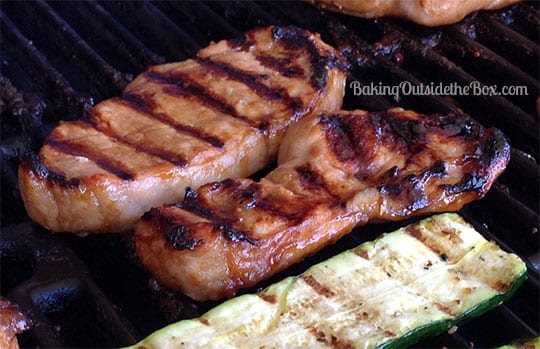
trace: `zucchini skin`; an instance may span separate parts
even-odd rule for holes
[[[382,236],[313,266],[300,276],[287,278],[270,286],[257,294],[247,294],[226,301],[197,319],[184,320],[161,329],[129,348],[133,349],[202,347],[207,348],[289,348],[324,347],[340,340],[335,347],[352,348],[402,348],[411,345],[428,336],[436,335],[488,311],[513,295],[527,277],[526,266],[519,257],[502,251],[493,243],[487,241],[457,214],[443,214],[430,217],[412,225]],[[366,315],[366,319],[349,316],[352,312]],[[396,311],[404,313],[394,317]]]
[[[517,290],[526,280],[528,276],[525,269],[517,278],[512,285],[509,291],[505,293],[497,295],[483,302],[472,308],[459,317],[453,320],[447,320],[434,323],[413,330],[403,336],[403,337],[386,342],[376,347],[378,349],[399,349],[410,346],[427,337],[436,336],[445,332],[451,328],[459,325],[473,318],[478,317],[495,308],[503,302],[512,297]],[[517,347],[504,347],[500,349],[503,349],[521,348],[519,346]]]

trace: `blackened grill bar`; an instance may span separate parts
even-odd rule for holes
[[[512,299],[497,309],[460,327],[457,332],[426,339],[415,347],[491,347],[516,339],[539,335],[539,282],[538,214],[539,208],[538,121],[534,104],[539,93],[538,72],[538,27],[540,23],[538,4],[524,3],[494,12],[484,12],[471,16],[459,24],[438,28],[426,28],[395,19],[365,20],[322,11],[304,3],[262,2],[37,2],[3,2],[0,15],[2,55],[0,79],[1,140],[2,234],[0,241],[2,272],[1,294],[20,304],[39,325],[19,337],[21,345],[33,347],[110,347],[130,344],[175,320],[200,315],[213,303],[197,303],[161,288],[140,268],[129,246],[129,240],[122,236],[90,236],[83,238],[50,234],[29,221],[17,191],[17,163],[24,152],[37,150],[50,128],[60,120],[85,118],[85,111],[95,102],[118,95],[128,81],[151,65],[182,60],[191,56],[210,41],[234,37],[253,28],[272,24],[295,25],[320,33],[324,40],[343,50],[354,68],[348,82],[394,84],[404,81],[416,85],[434,82],[468,84],[476,80],[485,85],[506,84],[527,86],[529,95],[517,97],[503,96],[404,96],[398,102],[391,96],[354,96],[350,87],[346,94],[345,107],[379,110],[398,105],[427,113],[446,113],[461,109],[487,126],[498,126],[510,139],[513,147],[510,165],[485,199],[469,205],[461,212],[483,235],[522,257],[530,270],[529,279]],[[313,263],[403,224],[390,223],[359,229],[332,246],[269,281],[300,272]],[[489,74],[482,73],[482,67],[489,67]]]

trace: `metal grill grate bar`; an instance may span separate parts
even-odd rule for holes
[[[59,107],[56,111],[64,114],[68,117],[73,115],[78,116],[82,115],[82,111],[94,103],[90,97],[83,96],[76,92],[70,84],[48,61],[41,51],[38,50],[30,40],[23,35],[7,15],[2,13],[0,18],[2,26],[2,40],[6,43],[3,45],[5,58],[2,64],[2,73],[12,80],[25,84],[26,89],[31,91],[36,90],[45,95],[45,97],[53,101],[55,107]]]
[[[109,13],[98,4],[93,2],[77,2],[68,7],[59,2],[51,2],[50,5],[89,45],[95,51],[108,63],[124,73],[137,74],[144,70],[147,66],[164,63],[165,59],[152,52],[136,38],[116,21],[113,18]]]

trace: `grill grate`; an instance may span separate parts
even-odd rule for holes
[[[439,83],[517,85],[527,86],[529,95],[517,97],[473,97],[403,96],[397,101],[390,96],[353,96],[351,88],[346,92],[345,107],[378,110],[398,105],[426,113],[447,113],[459,108],[486,125],[498,127],[509,137],[513,147],[509,167],[484,199],[469,205],[461,212],[483,235],[525,259],[531,276],[513,298],[497,309],[460,327],[457,332],[427,339],[415,347],[491,347],[516,339],[537,336],[539,332],[540,257],[538,239],[539,188],[537,99],[539,95],[539,32],[540,14],[537,3],[522,3],[503,10],[473,15],[456,25],[428,28],[393,19],[366,20],[322,11],[303,3],[261,1],[203,2],[3,2],[0,14],[2,59],[0,71],[2,236],[0,243],[2,268],[0,293],[18,303],[38,325],[20,337],[20,345],[34,347],[110,347],[130,344],[173,321],[199,315],[216,303],[197,303],[163,289],[142,270],[133,255],[128,236],[96,236],[80,237],[50,234],[28,221],[16,186],[19,156],[38,149],[47,133],[58,121],[84,117],[87,109],[96,102],[119,94],[127,82],[150,65],[186,59],[210,41],[234,37],[257,26],[294,24],[320,33],[324,40],[343,50],[354,68],[348,83],[395,85],[405,80],[413,85]],[[316,262],[405,223],[393,223],[361,228],[287,272],[294,275]],[[271,283],[285,275],[281,274],[266,282]]]

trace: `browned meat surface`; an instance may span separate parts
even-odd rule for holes
[[[317,5],[325,9],[365,18],[374,18],[386,16],[397,17],[403,18],[427,26],[436,26],[454,23],[459,21],[472,12],[480,10],[490,10],[499,9],[508,5],[519,2],[519,0],[306,0],[309,2]]]
[[[421,214],[457,210],[467,203],[483,197],[509,160],[509,146],[501,132],[495,129],[485,129],[464,115],[426,116],[400,109],[393,109],[385,112],[346,111],[304,118],[287,131],[279,152],[278,167],[259,182],[246,179],[230,179],[205,185],[197,190],[189,190],[182,203],[152,209],[137,223],[134,236],[136,249],[142,263],[166,286],[180,291],[197,300],[216,299],[233,296],[239,289],[251,286],[332,243],[355,227],[373,221],[394,221]]]
[[[53,231],[70,232],[115,232],[129,230],[140,216],[152,207],[181,200],[186,186],[196,188],[205,183],[231,177],[246,177],[275,160],[278,146],[287,127],[302,116],[324,111],[333,112],[341,107],[346,76],[344,62],[333,48],[321,41],[319,35],[292,27],[267,27],[250,32],[239,40],[220,41],[201,50],[195,59],[152,67],[129,84],[121,96],[101,102],[89,111],[89,121],[64,122],[53,130],[36,158],[23,162],[19,169],[20,190],[29,215],[36,222]]]
[[[8,300],[4,298],[0,298],[0,322],[1,326],[0,331],[0,348],[5,349],[18,349],[19,347],[16,335],[21,333],[30,328],[31,324],[30,320],[25,317],[19,310],[18,307],[13,304]]]

